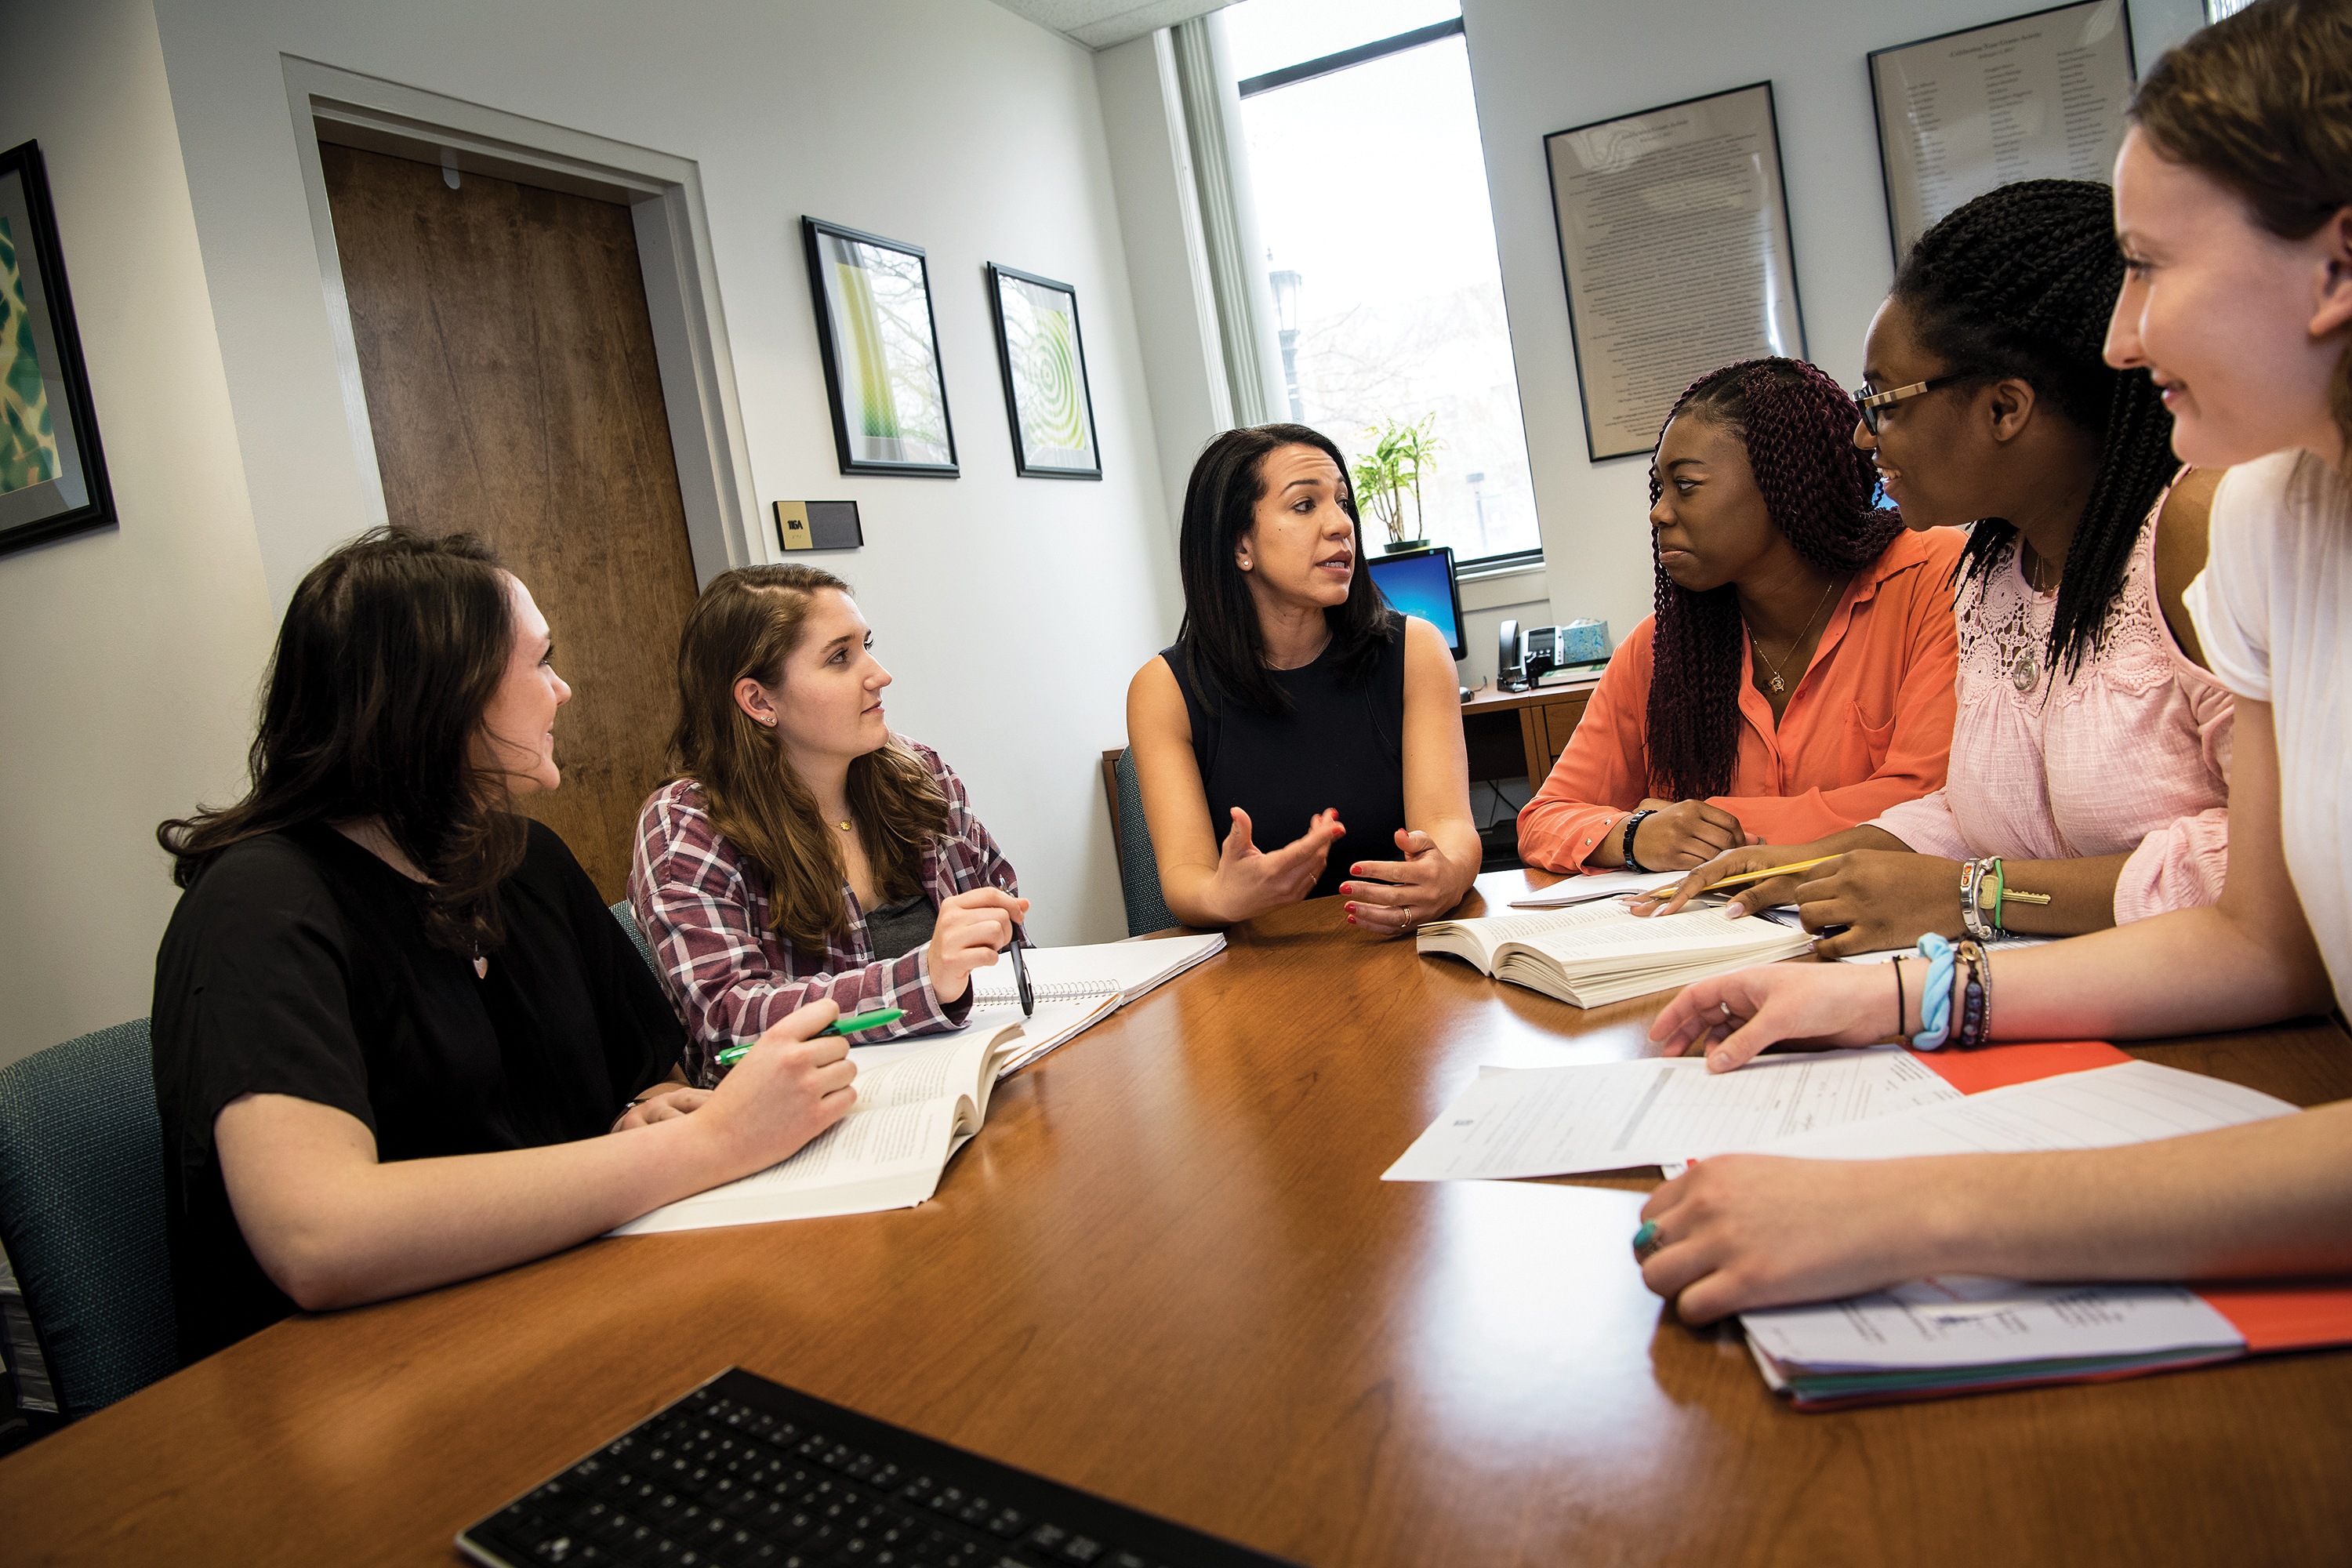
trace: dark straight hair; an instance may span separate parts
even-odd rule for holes
[[[240,802],[159,824],[157,840],[174,857],[173,881],[184,889],[220,852],[249,838],[298,826],[374,818],[425,877],[426,929],[433,944],[465,956],[481,955],[502,941],[496,887],[520,865],[527,841],[523,820],[504,811],[506,775],[477,754],[484,715],[508,668],[516,628],[508,579],[490,547],[470,533],[433,537],[397,528],[375,530],[337,549],[305,575],[288,607],[268,673],[260,721],[249,751],[250,789]]]
[[[1202,701],[1213,711],[1221,696],[1264,713],[1286,714],[1292,706],[1287,693],[1266,674],[1264,637],[1255,601],[1234,557],[1238,542],[1252,529],[1265,489],[1263,471],[1266,456],[1286,446],[1307,445],[1329,457],[1342,476],[1338,501],[1354,527],[1355,569],[1345,603],[1323,611],[1333,638],[1328,657],[1336,660],[1343,681],[1353,684],[1369,679],[1378,665],[1381,648],[1396,634],[1395,618],[1369,574],[1347,460],[1330,438],[1303,425],[1279,423],[1230,430],[1213,439],[1199,457],[1187,485],[1180,539],[1180,566],[1186,604],[1178,640],[1188,655]]]

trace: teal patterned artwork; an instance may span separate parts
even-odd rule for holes
[[[991,265],[1001,362],[1015,441],[1016,471],[1026,477],[1099,478],[1101,473],[1073,290],[1069,286],[999,266]]]
[[[18,237],[6,215],[0,213],[0,494],[57,479],[62,464],[18,259]]]

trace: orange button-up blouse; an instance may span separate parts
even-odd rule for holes
[[[1856,574],[1839,601],[1777,727],[1768,702],[1752,680],[1752,645],[1743,638],[1739,704],[1742,724],[1731,793],[1710,800],[1769,843],[1803,843],[1871,820],[1888,807],[1942,787],[1956,720],[1956,640],[1950,574],[1967,536],[1958,529],[1898,533],[1871,569]],[[1569,744],[1517,821],[1519,854],[1528,865],[1559,871],[1578,871],[1612,826],[1651,794],[1645,731],[1654,617],[1645,619],[1614,653]]]

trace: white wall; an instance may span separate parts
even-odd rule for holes
[[[39,136],[58,178],[66,246],[126,523],[121,532],[0,561],[9,691],[0,710],[0,845],[10,851],[1,1058],[146,1009],[154,943],[172,898],[150,837],[156,819],[235,788],[269,631],[299,574],[372,514],[345,423],[280,62],[289,54],[698,161],[761,506],[776,498],[857,498],[869,542],[860,553],[822,558],[855,582],[894,673],[893,722],[941,748],[1021,873],[1041,942],[1105,941],[1124,930],[1097,752],[1122,741],[1125,680],[1174,630],[1173,553],[1090,54],[982,0],[710,0],[659,7],[630,0],[404,0],[399,5],[325,7],[302,0],[0,0],[13,31],[0,69],[0,145]],[[797,225],[805,212],[926,246],[963,475],[954,481],[842,477],[835,457]],[[1076,287],[1106,473],[1102,483],[1015,479],[982,268],[995,259]]]
[[[1859,382],[1862,336],[1894,273],[1865,58],[1870,51],[2036,9],[2028,0],[1655,0],[1635,6],[1611,0],[1464,0],[1464,13],[1547,567],[1552,619],[1601,616],[1622,639],[1651,611],[1646,458],[1589,459],[1542,138],[1553,132],[1765,79],[1772,81],[1809,357],[1848,384]],[[2200,0],[2131,0],[2136,52],[2141,69],[2202,22]]]
[[[0,1061],[149,1011],[154,949],[176,896],[152,834],[160,819],[237,793],[257,685],[272,627],[152,14],[146,0],[5,0],[0,19],[0,148],[37,138],[46,161],[120,525],[0,559]]]

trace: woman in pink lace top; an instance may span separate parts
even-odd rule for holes
[[[2002,187],[1958,210],[1920,239],[1869,331],[1865,369],[1873,396],[1854,438],[1873,458],[1909,525],[1973,524],[1958,595],[1958,710],[1945,788],[1890,808],[1871,823],[1811,843],[1735,849],[1691,873],[1676,895],[1738,871],[1835,855],[1830,864],[1741,892],[1735,902],[1750,909],[1795,900],[1807,929],[1847,928],[1816,944],[1824,957],[1910,944],[1924,933],[1967,934],[1962,899],[1965,864],[2000,857],[2000,890],[2046,895],[2046,903],[1997,900],[1990,874],[1977,901],[2011,931],[2071,935],[2219,899],[2226,859],[2232,698],[2203,668],[2180,597],[2202,564],[2213,474],[2181,473],[2168,448],[2170,419],[2143,372],[2115,373],[2099,361],[2106,318],[2122,279],[2105,185],[2042,180]]]

